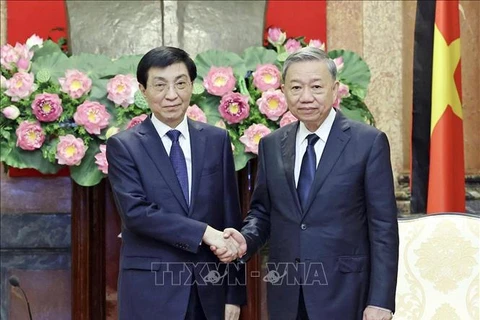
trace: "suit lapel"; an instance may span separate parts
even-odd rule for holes
[[[140,140],[145,150],[167,183],[172,192],[186,213],[188,213],[188,209],[180,184],[174,171],[167,153],[164,147],[161,139],[149,117],[140,124],[139,133],[141,137]]]
[[[296,211],[301,215],[302,211],[297,191],[295,184],[294,172],[295,158],[296,133],[298,128],[299,122],[296,122],[296,124],[292,124],[288,130],[286,130],[282,138],[281,143],[282,156],[284,164],[284,168],[287,181],[293,198],[296,206],[298,210]]]
[[[305,213],[308,211],[315,197],[321,188],[336,162],[343,151],[351,136],[345,132],[350,127],[345,117],[341,113],[337,111],[336,117],[332,127],[316,172],[314,180],[307,203]]]
[[[189,215],[192,215],[195,203],[196,195],[197,195],[201,177],[201,173],[204,165],[206,138],[203,131],[203,128],[195,122],[188,119],[190,138],[192,158],[192,183],[191,198],[190,202]]]

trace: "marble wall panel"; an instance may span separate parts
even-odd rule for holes
[[[225,50],[242,53],[245,48],[256,45],[261,46],[262,42],[265,5],[265,1],[177,1],[177,11],[179,30],[178,45],[183,48],[193,56],[200,52],[210,49],[216,49]],[[167,24],[168,16],[164,16]],[[170,26],[166,24],[165,30]]]
[[[460,3],[461,47],[462,61],[462,79],[464,131],[465,160],[466,170],[469,173],[480,173],[480,77],[480,64],[479,60],[480,46],[480,1],[472,1],[462,0]]]
[[[403,168],[403,143],[402,138],[404,122],[403,117],[403,78],[402,61],[403,39],[402,27],[403,23],[402,1],[363,1],[363,30],[364,40],[363,57],[370,67],[372,76],[366,103],[376,119],[377,127],[386,133],[390,142],[393,171],[395,177]]]
[[[157,0],[143,1],[89,1],[67,0],[67,6],[69,21],[71,49],[74,54],[84,52],[88,53],[103,54],[113,58],[129,54],[142,54],[154,47],[162,45],[163,20],[162,15],[162,1]]]
[[[340,49],[351,50],[363,56],[363,5],[362,1],[339,1],[331,0],[327,2],[327,49],[329,50]]]

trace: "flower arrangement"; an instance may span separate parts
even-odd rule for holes
[[[124,57],[114,61],[103,55],[81,54],[77,56],[69,56],[61,50],[61,46],[49,40],[44,41],[34,34],[25,44],[7,45],[1,46],[1,93],[0,106],[2,114],[0,118],[0,159],[7,166],[19,168],[34,168],[43,173],[56,173],[63,166],[68,166],[72,178],[80,185],[87,186],[97,185],[109,170],[105,155],[105,141],[111,135],[140,123],[149,114],[149,109],[141,94],[137,94],[138,84],[134,76],[140,56]]]
[[[288,38],[286,33],[279,28],[269,28],[266,47],[249,47],[240,55],[230,52],[215,50],[210,50],[199,54],[195,59],[198,71],[198,78],[195,82],[192,102],[203,111],[201,119],[206,122],[227,129],[232,140],[236,169],[242,169],[250,159],[258,153],[258,143],[261,138],[278,128],[297,120],[288,110],[284,95],[281,91],[281,68],[288,55],[306,46],[312,46],[325,50],[325,45],[321,40],[311,39],[307,45],[303,38]],[[338,69],[339,91],[334,107],[341,109],[347,117],[374,125],[374,118],[363,101],[367,92],[367,87],[370,81],[370,72],[366,63],[354,52],[342,50],[334,50],[327,53],[334,61]]]
[[[25,44],[7,45],[1,46],[0,159],[7,167],[34,168],[43,173],[55,173],[63,167],[68,166],[72,180],[83,186],[97,185],[108,172],[108,164],[105,157],[107,139],[121,130],[126,130],[142,122],[151,111],[139,90],[134,74],[141,55],[126,56],[113,60],[103,55],[83,54],[69,56],[61,50],[61,46],[49,40],[45,41],[34,35]],[[287,109],[285,98],[280,90],[282,65],[288,55],[306,45],[303,39],[287,39],[286,34],[277,28],[270,28],[268,32],[269,47],[248,47],[241,56],[231,52],[211,50],[199,54],[195,59],[198,71],[198,77],[195,82],[191,104],[187,111],[187,116],[195,120],[209,123],[228,130],[231,140],[237,170],[243,168],[247,162],[257,154],[259,139],[272,131],[296,120]],[[348,51],[337,50],[329,52],[329,56],[338,64],[340,85],[337,105],[348,117],[374,124],[372,116],[363,102],[370,78],[369,68],[358,55]],[[320,40],[312,40],[307,44],[321,48],[324,44]]]

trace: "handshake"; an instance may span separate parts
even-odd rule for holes
[[[246,240],[240,232],[235,229],[231,228],[226,228],[223,232],[215,229],[207,225],[207,228],[202,239],[204,243],[210,246],[211,251],[218,257],[221,262],[227,263],[232,261],[245,255],[247,248]]]

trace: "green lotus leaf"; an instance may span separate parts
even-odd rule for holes
[[[41,48],[37,46],[34,47],[34,55],[32,59],[32,62],[34,62],[40,58],[41,57],[48,56],[56,53],[57,54],[62,54],[66,56],[62,51],[58,44],[50,40],[47,40],[43,42],[43,46]]]
[[[73,69],[78,70],[85,73],[91,80],[101,78],[108,75],[107,71],[112,62],[110,58],[103,55],[84,53],[78,55],[72,56],[66,61],[62,61],[61,66],[65,70],[69,69]]]
[[[56,80],[60,77],[64,77],[66,68],[68,68],[69,58],[60,52],[57,52],[52,54],[43,56],[40,57],[33,62],[31,70],[34,74],[38,74],[42,69],[42,72],[48,72],[52,79]]]
[[[6,157],[3,161],[9,166],[17,168],[33,168],[45,174],[55,174],[60,170],[61,166],[57,164],[52,163],[48,161],[44,158],[41,150],[28,151],[21,149],[17,147],[13,147],[11,151]]]
[[[143,55],[130,55],[128,56],[124,56],[114,60],[105,68],[103,73],[105,77],[113,77],[119,74],[127,74],[136,75],[137,67],[139,62]]]
[[[362,98],[366,96],[367,91],[370,80],[371,75],[370,70],[368,66],[364,60],[357,54],[351,51],[343,50],[334,50],[327,53],[332,60],[338,57],[343,57],[343,61],[344,65],[343,69],[338,73],[338,79],[343,83],[349,85],[355,84],[355,94]]]
[[[98,169],[96,162],[95,155],[98,153],[100,153],[99,144],[96,140],[90,142],[89,146],[84,157],[79,166],[70,166],[70,173],[73,180],[78,184],[86,187],[93,186],[99,183],[105,175]]]
[[[248,70],[255,71],[258,65],[269,64],[275,64],[277,57],[277,53],[273,50],[267,49],[263,47],[250,47],[244,51],[242,56],[244,60],[245,66]]]
[[[200,83],[196,81],[193,84],[193,94],[196,95],[200,95],[204,93],[205,91],[205,90],[204,86]]]
[[[236,172],[244,168],[249,160],[256,157],[254,154],[245,152],[245,146],[238,140],[232,142],[235,148],[233,152],[234,156],[235,168]]]
[[[209,71],[212,66],[219,67],[232,67],[234,74],[238,77],[245,77],[248,70],[245,66],[243,59],[235,53],[231,52],[216,50],[209,50],[204,52],[197,55],[195,59],[195,63],[197,67],[197,71],[199,80],[203,81],[203,78],[207,75]]]
[[[203,111],[205,114],[207,118],[208,123],[214,125],[220,120],[222,120],[222,118],[218,110],[218,107],[220,103],[220,97],[214,96],[209,94],[205,94],[207,95],[200,97],[202,98],[195,102]]]

